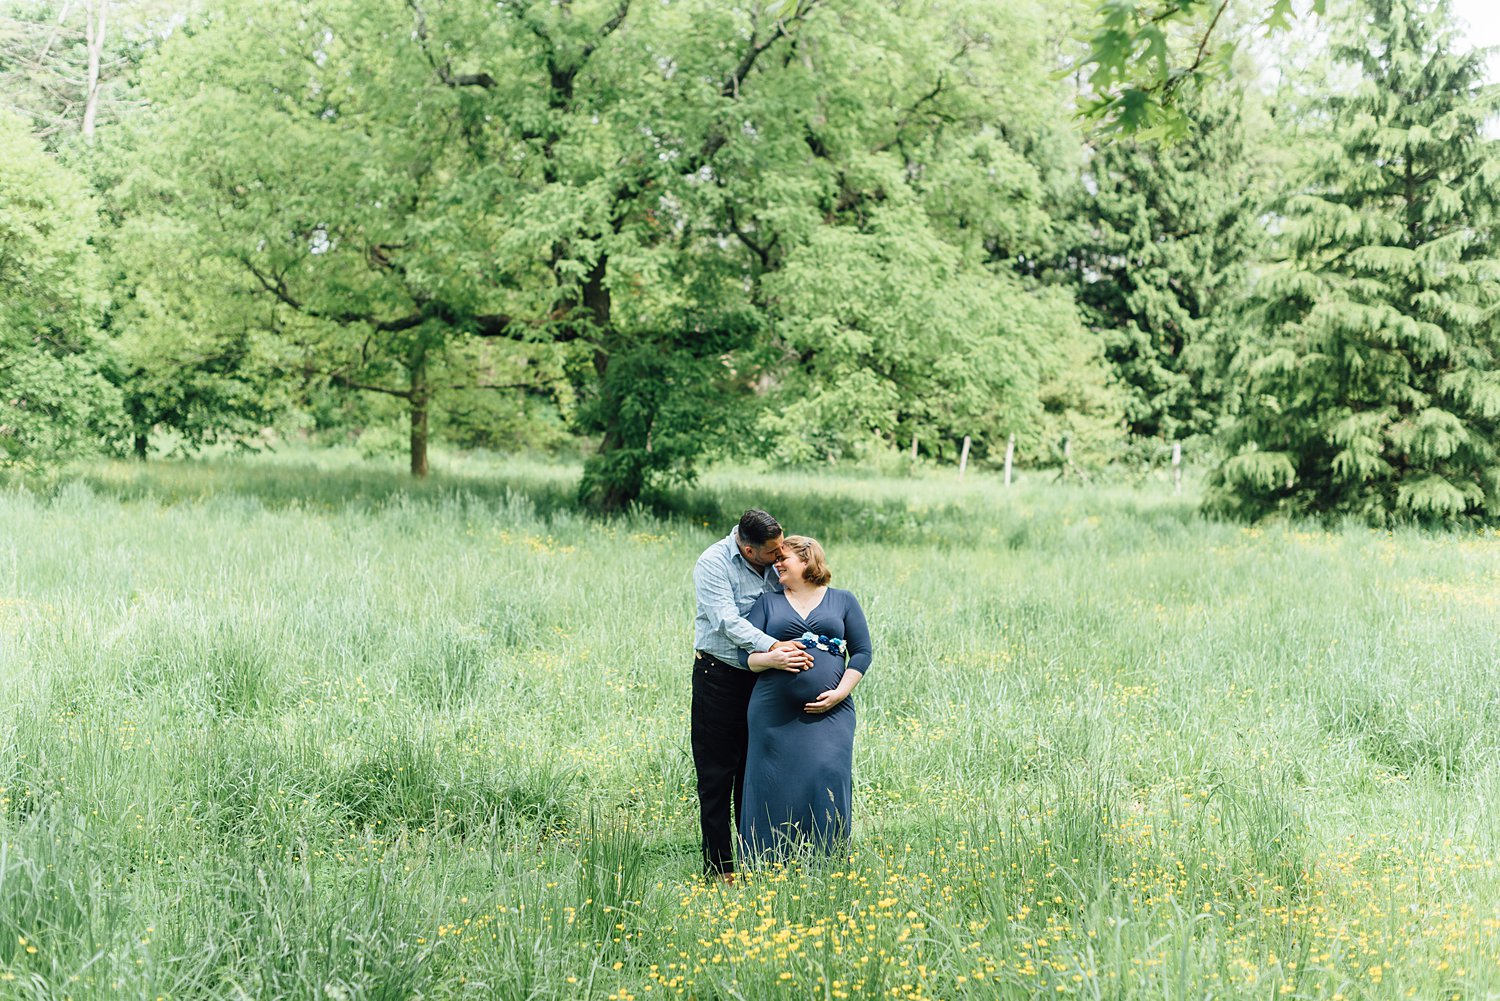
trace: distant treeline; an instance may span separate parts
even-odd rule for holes
[[[1287,18],[1291,4],[1164,3],[1177,17],[1088,0],[912,5],[884,0],[789,0],[733,6],[706,0],[379,0],[15,0],[0,5],[0,218],[0,464],[31,469],[98,452],[140,454],[298,434],[397,445],[424,476],[430,440],[507,450],[584,449],[583,502],[614,510],[722,455],[792,464],[952,459],[967,436],[976,462],[999,462],[1011,437],[1028,465],[1156,462],[1182,441],[1213,467],[1208,505],[1233,515],[1355,515],[1375,523],[1491,521],[1500,513],[1500,386],[1495,201],[1500,175],[1481,60],[1454,37],[1444,7],[1419,0],[1352,0],[1256,46],[1227,47]]]

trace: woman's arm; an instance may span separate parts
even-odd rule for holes
[[[811,714],[824,713],[834,708],[849,696],[868,670],[872,657],[872,649],[866,620],[861,607],[853,595],[846,592],[847,598],[844,624],[845,640],[851,656],[837,687],[820,695],[817,699],[805,705],[804,710]]]
[[[867,673],[871,664],[873,651],[866,619],[862,609],[856,598],[847,592],[847,604],[845,612],[845,639],[849,647],[850,657],[846,670]]]

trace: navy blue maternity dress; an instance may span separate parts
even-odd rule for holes
[[[829,650],[813,648],[813,667],[798,673],[772,669],[758,675],[747,711],[749,741],[740,814],[740,832],[747,860],[785,855],[787,849],[807,842],[829,851],[850,834],[855,708],[852,695],[826,714],[807,714],[802,708],[826,691],[836,688],[846,669],[867,673],[872,657],[867,623],[857,599],[847,590],[828,588],[819,604],[804,619],[779,591],[762,594],[744,617],[776,640],[797,639],[807,632],[846,641],[849,659]],[[748,664],[748,653],[740,652],[741,664]]]

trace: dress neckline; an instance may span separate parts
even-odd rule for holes
[[[823,591],[818,600],[805,614],[799,611],[788,595],[785,591],[781,592],[788,605],[794,613],[804,622],[810,622],[809,617],[817,611],[826,599],[829,589],[825,584]]]

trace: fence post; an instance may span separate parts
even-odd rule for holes
[[[912,438],[910,454],[912,460],[915,461],[918,457],[918,437],[916,433],[914,433]]]
[[[962,480],[965,472],[969,456],[971,445],[971,437],[966,435],[963,440],[961,454],[959,470],[959,480]]]
[[[1174,485],[1174,494],[1181,494],[1181,442],[1174,442],[1172,452],[1173,477]]]
[[[1004,466],[1004,486],[1009,487],[1012,482],[1012,472],[1016,438],[1015,434],[1013,431],[1009,436],[1005,455]]]

